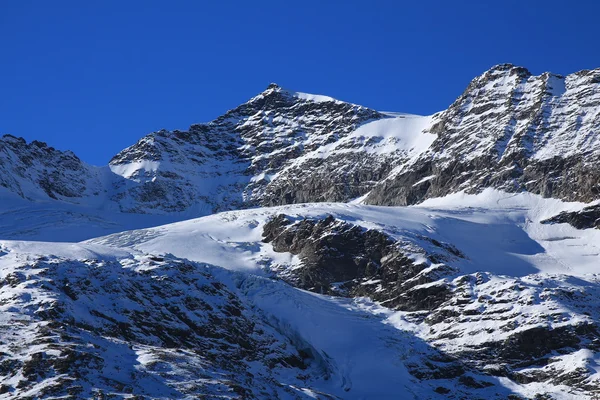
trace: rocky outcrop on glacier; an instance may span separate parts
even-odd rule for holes
[[[308,219],[293,222],[290,217],[280,214],[269,221],[264,228],[264,242],[272,244],[274,250],[278,252],[289,252],[299,257],[301,263],[299,266],[278,271],[278,276],[298,287],[316,292],[353,297],[358,296],[367,296],[387,307],[409,311],[434,309],[448,299],[450,292],[449,287],[439,279],[451,273],[454,269],[440,261],[455,257],[463,257],[459,250],[452,246],[433,240],[429,240],[440,252],[430,254],[428,261],[416,262],[410,259],[402,250],[401,246],[382,232],[375,230],[368,230],[336,219],[332,216],[320,220]]]
[[[586,207],[578,211],[568,212],[563,212],[553,217],[544,220],[543,223],[551,224],[560,223],[567,223],[578,229],[600,228],[600,205],[595,205]]]
[[[466,386],[483,387],[487,381],[469,381],[469,370],[490,376],[505,378],[520,384],[539,385],[538,395],[543,395],[543,386],[564,386],[583,394],[600,393],[600,383],[594,375],[594,369],[587,362],[600,351],[600,309],[594,300],[600,292],[600,282],[578,279],[567,275],[550,276],[541,274],[515,278],[484,272],[461,274],[458,265],[468,257],[451,244],[425,238],[429,246],[418,250],[426,256],[417,261],[412,255],[420,243],[403,240],[396,241],[381,231],[363,228],[330,216],[323,219],[298,219],[279,214],[264,225],[263,241],[271,244],[276,252],[289,252],[299,257],[297,264],[273,270],[282,279],[302,289],[344,297],[367,297],[382,306],[398,310],[405,325],[414,324],[419,336],[439,349],[446,361],[438,364],[426,359],[409,367],[411,374],[420,379],[447,378],[446,374],[460,378]]]

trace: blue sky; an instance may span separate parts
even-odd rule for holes
[[[468,1],[272,1],[61,1],[1,0],[0,11],[0,132],[45,141],[56,148],[73,150],[83,160],[96,165],[105,164],[114,154],[149,132],[163,128],[186,129],[191,123],[208,121],[264,90],[271,81],[296,91],[323,94],[382,110],[430,114],[447,107],[465,88],[471,79],[495,64],[506,62],[524,66],[537,74],[547,71],[564,74],[600,66],[600,44],[597,31],[600,1]]]

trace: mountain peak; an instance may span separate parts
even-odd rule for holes
[[[509,63],[501,63],[503,64],[498,64],[491,67],[485,74],[495,73],[497,72],[502,73],[507,72],[511,74],[516,74],[524,76],[532,76],[531,72],[527,68]]]
[[[330,102],[341,103],[341,101],[328,96],[294,91],[287,89],[276,83],[270,83],[265,90],[258,95],[252,98],[249,102],[253,102],[274,96],[280,97],[288,101],[302,101],[319,103],[320,102]]]
[[[6,142],[25,144],[26,144],[26,140],[25,139],[21,137],[17,137],[13,135],[9,134],[4,134],[0,139]]]

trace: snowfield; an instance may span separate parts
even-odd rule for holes
[[[518,284],[525,287],[512,301],[511,312],[520,316],[522,326],[548,323],[535,316],[561,308],[565,319],[551,324],[556,327],[581,321],[597,322],[597,305],[592,313],[569,308],[556,299],[540,300],[521,306],[518,298],[537,296],[536,287],[542,284],[600,294],[598,283],[600,230],[578,230],[566,224],[540,224],[542,220],[561,212],[581,209],[585,204],[563,202],[528,194],[515,195],[489,189],[478,195],[456,194],[410,207],[386,207],[339,203],[305,204],[227,212],[168,225],[123,232],[76,243],[0,241],[0,269],[4,279],[29,263],[53,259],[57,266],[66,263],[94,264],[118,281],[121,270],[152,271],[157,267],[142,267],[142,260],[189,260],[199,264],[240,299],[258,318],[297,346],[310,349],[314,355],[311,368],[321,371],[301,382],[284,370],[274,376],[283,387],[281,397],[320,398],[324,393],[341,398],[445,398],[433,390],[440,386],[469,397],[473,392],[451,380],[440,379],[421,382],[407,371],[406,364],[442,351],[451,355],[489,339],[485,329],[495,330],[501,322],[490,320],[484,325],[476,321],[449,322],[445,330],[457,330],[457,337],[451,340],[437,338],[433,328],[409,313],[385,308],[365,298],[347,299],[310,293],[273,279],[271,271],[296,267],[301,261],[292,254],[275,252],[271,245],[262,241],[264,224],[274,216],[283,213],[295,219],[332,217],[369,229],[384,232],[398,242],[414,261],[427,262],[427,253],[432,245],[422,241],[424,236],[456,247],[465,256],[451,263],[456,272],[443,279],[452,280],[470,274],[487,274],[487,283],[476,288],[478,297]],[[528,396],[542,391],[562,399],[587,398],[585,393],[566,386],[534,383],[519,384],[507,378],[483,375],[473,372],[472,376],[489,383],[489,388],[476,389],[477,397],[504,398],[512,393]],[[28,315],[26,325],[31,326],[35,314],[24,310],[49,302],[35,297],[43,295],[28,286],[2,287],[2,298],[9,300],[4,314],[10,323],[19,315]],[[557,357],[554,365],[563,364],[562,369],[595,368],[598,353],[583,349]],[[140,344],[133,356],[143,368],[160,353],[158,348]],[[157,398],[185,397],[186,391],[167,381],[168,391],[145,389],[147,394]],[[189,363],[199,362],[181,355],[182,359],[171,361],[169,368],[189,369]],[[112,366],[91,376],[90,388],[102,381]],[[91,324],[88,305],[79,303],[77,314]],[[103,351],[113,354],[121,344],[104,342]],[[38,350],[33,347],[18,356],[25,360]],[[27,343],[27,330],[12,333]],[[493,312],[498,314],[508,304],[500,303]],[[17,377],[5,382],[16,387],[19,381]],[[27,269],[26,284],[36,271]],[[124,363],[112,355],[106,362]],[[107,304],[117,319],[120,311]],[[592,381],[600,378],[597,372],[588,377]],[[267,374],[258,363],[253,367]],[[93,340],[106,340],[96,334]],[[34,392],[15,392],[36,396]]]
[[[511,313],[520,316],[522,326],[549,323],[536,315],[545,315],[548,310],[562,309],[566,317],[552,326],[597,318],[597,304],[591,317],[583,310],[574,310],[554,300],[519,306],[518,298],[537,297],[536,287],[544,284],[600,294],[598,285],[600,230],[578,230],[566,224],[540,224],[543,220],[561,212],[581,209],[585,204],[563,202],[528,194],[515,195],[489,189],[478,195],[458,194],[428,201],[418,206],[406,207],[380,207],[357,204],[306,204],[228,212],[153,228],[123,232],[87,241],[77,246],[99,246],[103,249],[114,248],[115,253],[126,251],[138,254],[170,255],[216,266],[237,273],[235,280],[244,279],[238,286],[259,311],[291,335],[299,337],[323,355],[327,355],[333,375],[327,386],[318,387],[324,392],[336,394],[336,388],[350,391],[337,393],[343,398],[371,398],[369,394],[378,393],[377,398],[396,398],[398,387],[403,386],[402,395],[425,399],[436,394],[416,391],[401,361],[430,351],[428,342],[450,354],[489,339],[485,329],[495,330],[501,322],[489,321],[486,327],[476,321],[458,324],[448,321],[448,329],[456,329],[459,335],[456,340],[438,339],[427,324],[417,322],[407,313],[390,310],[364,299],[348,300],[308,293],[269,279],[269,271],[297,265],[300,261],[291,254],[274,252],[270,245],[262,242],[263,225],[274,215],[285,213],[295,218],[324,218],[331,214],[337,219],[384,232],[403,244],[414,260],[424,259],[422,236],[455,245],[465,256],[451,265],[459,270],[455,277],[480,273],[488,274],[488,282],[478,289],[477,298],[518,284],[530,287],[511,299]],[[585,394],[564,386],[533,383],[519,384],[505,378],[495,378],[497,385],[489,389],[489,396],[500,398],[510,392],[527,396],[543,391],[564,399],[584,398]],[[557,358],[556,363],[564,363],[564,369],[595,368],[597,355],[587,349]],[[36,248],[34,244],[18,245],[27,253]],[[500,313],[507,304],[501,303],[489,312]],[[398,352],[390,352],[389,343],[398,343]],[[596,372],[588,379],[597,381],[600,377]],[[74,247],[74,255],[84,250]],[[394,334],[389,327],[397,329]]]
[[[380,230],[399,240],[416,241],[418,236],[425,236],[454,245],[468,257],[458,265],[462,273],[487,272],[515,277],[538,273],[566,274],[583,277],[599,273],[600,230],[578,230],[566,224],[550,225],[539,222],[561,212],[582,209],[585,203],[566,203],[529,194],[513,195],[490,189],[478,195],[457,194],[427,201],[417,206],[405,207],[386,207],[341,203],[304,204],[226,212],[154,228],[124,232],[86,241],[109,246],[132,248],[143,252],[160,254],[169,253],[175,256],[222,266],[231,270],[261,271],[266,263],[273,261],[285,262],[265,244],[261,243],[263,226],[270,217],[283,213],[299,218],[323,218],[331,214],[338,219],[356,224],[368,229]]]

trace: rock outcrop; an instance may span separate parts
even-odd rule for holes
[[[398,244],[388,236],[376,230],[368,230],[336,219],[332,216],[319,220],[306,219],[294,222],[281,213],[265,225],[263,242],[271,243],[276,252],[289,252],[300,257],[300,266],[279,271],[278,276],[298,287],[316,292],[353,297],[360,296],[368,296],[386,306],[395,309],[408,311],[423,310],[433,310],[449,298],[450,290],[446,283],[439,279],[452,272],[452,268],[442,263],[424,262],[415,262],[406,255]],[[437,246],[450,257],[461,257],[461,252],[451,246],[437,242]]]
[[[418,379],[444,379],[459,378],[464,385],[480,388],[489,383],[472,381],[469,374],[473,372],[490,376],[506,378],[521,384],[537,383],[557,386],[566,385],[583,393],[600,393],[600,383],[579,356],[600,352],[600,311],[594,299],[600,292],[600,283],[585,281],[566,276],[553,277],[533,275],[522,278],[499,276],[484,272],[462,275],[454,265],[465,257],[455,246],[429,239],[435,253],[421,249],[427,261],[416,262],[405,254],[407,246],[414,252],[418,244],[398,242],[378,230],[368,230],[330,216],[323,219],[294,219],[281,214],[272,218],[264,227],[263,241],[271,244],[276,252],[288,252],[298,256],[298,263],[273,270],[278,276],[293,285],[314,292],[346,297],[367,297],[388,308],[403,311],[402,318],[418,327],[419,336],[440,350],[439,359],[423,359],[408,368]]]
[[[551,224],[560,223],[567,223],[578,229],[584,229],[595,228],[600,229],[600,205],[596,205],[592,206],[586,207],[579,211],[569,212],[563,212],[555,216],[545,220],[541,223]]]

